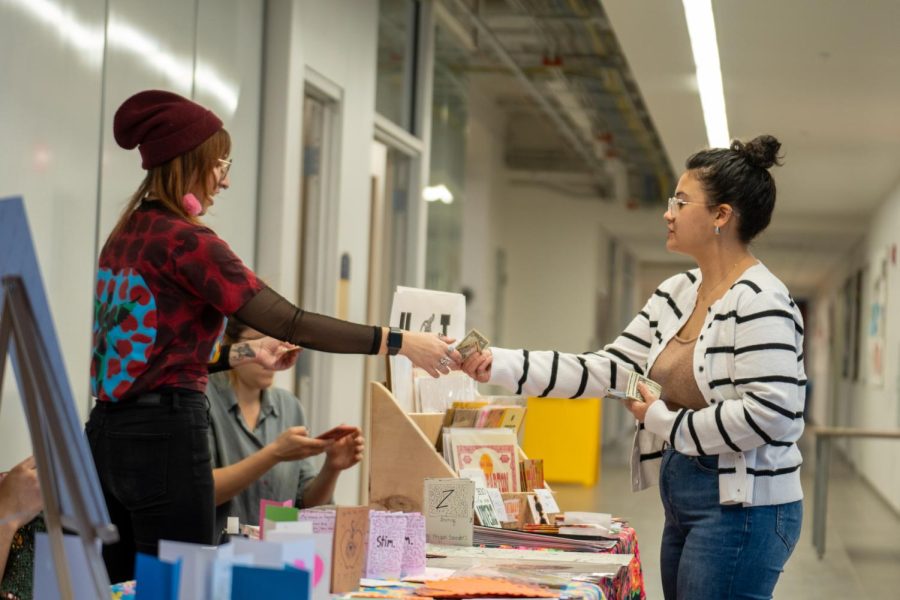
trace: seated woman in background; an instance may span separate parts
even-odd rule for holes
[[[27,599],[32,597],[34,565],[34,532],[46,530],[42,519],[37,518],[43,508],[43,504],[34,457],[29,457],[6,473],[0,473],[0,599]]]
[[[337,440],[322,440],[308,436],[304,412],[298,399],[288,391],[272,387],[274,372],[256,363],[245,363],[225,373],[218,373],[210,377],[207,392],[210,404],[210,422],[209,435],[213,466],[217,531],[223,531],[228,516],[238,516],[241,523],[258,524],[260,499],[281,501],[294,500],[297,507],[306,508],[330,502],[340,472],[357,464],[362,458],[364,441],[360,429]],[[264,335],[233,319],[228,322],[223,344],[232,344],[264,337]],[[322,452],[326,454],[324,465],[318,473],[309,458]]]

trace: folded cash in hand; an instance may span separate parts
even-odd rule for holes
[[[481,352],[489,346],[489,340],[476,330],[472,328],[463,339],[453,346],[461,355],[464,360],[474,352]]]
[[[646,377],[641,376],[635,372],[631,372],[626,389],[626,396],[637,400],[646,401],[640,393],[637,387],[639,383],[644,383],[658,399],[661,395],[662,388],[659,384]]]

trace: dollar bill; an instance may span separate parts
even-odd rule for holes
[[[462,340],[455,344],[455,348],[461,355],[464,360],[474,352],[481,352],[489,346],[489,340],[475,329],[471,329]]]
[[[656,397],[661,397],[662,388],[659,384],[646,377],[642,376],[635,372],[631,372],[625,392],[626,397],[639,400],[643,400],[643,397],[640,393],[637,387],[639,383],[644,383]]]

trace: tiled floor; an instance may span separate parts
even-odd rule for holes
[[[829,598],[881,600],[897,600],[900,596],[900,518],[838,457],[832,461],[828,506],[827,541],[826,553],[822,561],[817,558],[812,542],[812,489],[813,468],[812,451],[805,453],[804,477],[805,511],[802,537],[775,591],[775,599],[821,599]],[[557,484],[558,502],[563,510],[590,510],[608,512],[628,518],[638,533],[648,600],[662,599],[659,575],[659,542],[663,525],[663,515],[656,487],[636,494],[630,491],[628,468],[621,453],[605,449],[600,484],[592,488]]]

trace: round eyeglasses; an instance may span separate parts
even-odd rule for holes
[[[220,173],[219,182],[224,181],[228,174],[233,163],[233,159],[225,159],[219,158],[218,160],[220,168]]]

